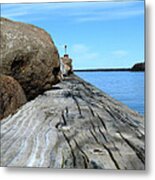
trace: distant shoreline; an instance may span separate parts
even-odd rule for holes
[[[137,72],[144,72],[144,70],[134,71],[130,68],[118,68],[114,69],[110,68],[111,69],[75,69],[74,72],[108,72],[115,71],[113,72],[120,71],[124,71]]]
[[[131,68],[103,68],[89,69],[75,69],[74,72],[98,72],[96,71],[100,72],[98,71],[102,72],[117,71],[123,71],[138,72],[144,72],[145,70],[145,63],[141,62],[143,63],[138,63],[134,64]]]

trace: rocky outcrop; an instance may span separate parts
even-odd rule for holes
[[[134,65],[131,69],[131,71],[145,71],[145,63],[138,63]]]
[[[50,89],[53,85],[59,82],[60,71],[60,67],[59,56],[57,49],[54,44],[54,43],[49,34],[42,29],[28,24],[17,22],[12,21],[4,18],[0,18],[0,26],[1,24],[0,33],[1,44],[0,45],[1,53],[0,72],[3,74],[11,76],[15,78],[21,85],[24,90],[28,100],[30,100],[46,90]]]
[[[141,170],[145,168],[145,141],[144,120],[142,116],[107,95],[74,75],[67,77],[52,90],[46,92],[35,99],[25,104],[16,114],[1,121],[1,166],[26,167],[39,167],[62,168],[83,168],[106,169],[137,169]]]
[[[60,61],[61,61],[61,65],[60,68],[63,76],[67,76],[73,73],[72,63],[72,59],[68,57],[70,56],[67,54],[65,54],[64,57],[62,57]]]
[[[0,121],[3,117],[4,118],[10,114],[15,112],[19,107],[25,103],[26,103],[26,97],[22,88],[18,82],[13,78],[8,76],[2,75],[0,75]]]

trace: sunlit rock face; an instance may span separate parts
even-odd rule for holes
[[[15,78],[21,85],[24,90],[28,100],[31,100],[39,94],[51,88],[55,84],[59,82],[60,70],[60,63],[58,51],[52,39],[49,34],[42,29],[35,26],[23,23],[17,22],[12,21],[4,18],[0,18],[0,23],[1,27],[0,30],[0,34],[1,44],[0,42],[1,55],[0,70],[1,74],[9,75]]]

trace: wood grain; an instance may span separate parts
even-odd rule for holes
[[[144,121],[143,117],[126,106],[115,100],[83,80],[74,75],[72,75],[54,87],[52,90],[48,91],[22,106],[15,114],[1,121],[1,166],[34,167],[67,168],[82,168],[105,169],[136,169],[143,170],[145,167],[145,146]]]

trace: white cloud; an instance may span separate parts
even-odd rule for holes
[[[73,62],[75,67],[77,67],[86,68],[90,67],[90,68],[95,66],[96,64],[101,63],[101,55],[96,51],[94,51],[92,47],[86,45],[81,43],[82,44],[74,44],[70,49],[71,55],[75,56],[73,57],[74,61]],[[82,64],[82,67],[81,66]]]
[[[89,49],[86,45],[82,44],[75,44],[72,46],[72,50],[75,54],[76,53],[84,54],[89,52]]]
[[[95,51],[91,48],[83,44],[75,44],[71,47],[73,48],[71,49],[73,53],[77,55],[77,56],[82,58],[83,59],[87,61],[91,61],[95,59],[99,58],[99,54],[97,52],[93,52]]]
[[[122,58],[127,56],[128,54],[128,52],[124,50],[116,50],[112,52],[112,55],[117,58]]]
[[[84,13],[79,14],[79,16],[75,16],[78,18],[76,20],[79,22],[83,22],[98,21],[115,20],[124,19],[132,17],[137,16],[144,14],[144,10],[142,4],[142,2],[114,2],[112,3],[105,3],[100,7],[96,8],[96,10],[93,8],[92,8],[88,11],[86,11],[84,15]]]
[[[124,19],[135,16],[143,14],[145,12],[142,10],[132,11],[128,10],[130,11],[126,11],[118,12],[120,11],[110,12],[111,11],[107,12],[106,11],[104,12],[100,12],[99,14],[99,12],[95,14],[92,13],[90,16],[86,16],[80,17],[76,19],[79,22],[83,22],[98,21],[104,21],[111,20]]]
[[[58,17],[66,16],[66,17],[70,18],[71,21],[80,22],[80,23],[84,22],[97,21],[101,21],[117,19],[127,18],[143,14],[144,12],[142,4],[144,2],[137,2],[131,1],[125,2],[121,2],[117,1],[119,2],[94,2],[70,3],[52,3],[30,4],[18,4],[6,5],[2,5],[1,10],[2,10],[1,15],[10,18],[22,17],[26,15],[28,16],[33,15],[37,16],[38,14],[41,16],[45,15],[49,15],[53,16],[54,15]]]
[[[23,12],[10,12],[5,14],[5,13],[1,15],[7,17],[8,18],[19,17],[25,15],[27,15],[27,12],[21,11]]]

